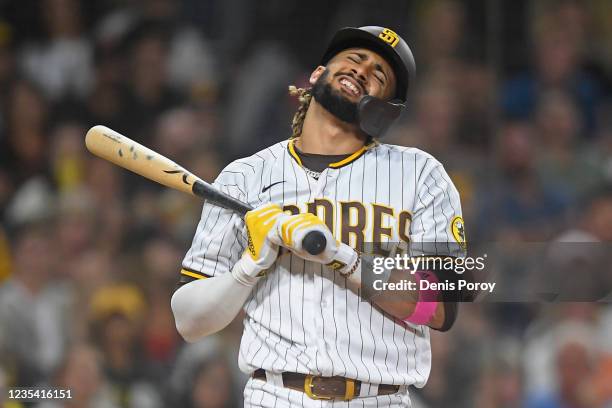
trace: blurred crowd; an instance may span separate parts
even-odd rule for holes
[[[17,0],[0,2],[0,396],[7,387],[43,385],[73,389],[73,400],[40,403],[39,407],[149,408],[166,407],[222,408],[240,406],[244,375],[237,370],[237,353],[242,327],[240,317],[225,331],[189,346],[178,337],[169,305],[182,261],[200,216],[201,202],[130,174],[87,153],[83,141],[88,127],[102,123],[175,160],[210,182],[227,162],[290,136],[290,119],[298,104],[287,93],[288,84],[304,85],[326,42],[339,26],[376,24],[393,27],[414,47],[419,77],[405,113],[384,141],[423,149],[441,160],[460,191],[469,242],[612,242],[612,3],[606,0],[559,1],[328,1],[156,0]],[[612,406],[612,306],[602,303],[508,304],[463,304],[457,324],[449,333],[432,333],[433,365],[428,385],[422,390],[410,389],[416,407],[469,407],[588,408]]]

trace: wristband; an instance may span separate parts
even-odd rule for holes
[[[428,324],[436,310],[438,303],[435,299],[438,299],[438,289],[426,289],[424,290],[419,290],[419,297],[414,310],[411,315],[401,320],[414,324],[423,325]],[[417,284],[420,289],[420,281],[425,280],[432,283],[436,283],[439,281],[433,273],[423,271],[419,271],[414,274],[417,280]]]
[[[245,272],[243,262],[244,264],[244,259],[240,259],[234,266],[231,272],[235,280],[245,286],[249,286],[250,287],[254,285],[259,279],[259,277],[250,275]]]

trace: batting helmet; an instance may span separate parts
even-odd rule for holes
[[[321,61],[321,65],[325,65],[339,52],[346,49],[356,47],[369,49],[379,54],[389,63],[395,74],[396,80],[396,91],[392,101],[384,101],[370,95],[363,96],[358,105],[358,115],[359,125],[362,131],[371,136],[378,137],[383,136],[393,123],[400,115],[407,97],[409,88],[415,80],[416,68],[413,55],[409,47],[403,39],[392,30],[377,26],[365,26],[360,28],[350,27],[340,29],[333,37]]]
[[[413,55],[407,43],[397,34],[392,30],[387,28],[376,26],[365,26],[360,28],[352,27],[341,28],[333,37],[321,61],[321,65],[326,65],[332,57],[341,51],[348,48],[359,47],[371,50],[379,54],[389,63],[395,74],[396,78],[396,89],[395,98],[405,103],[409,88],[412,84],[416,74],[416,68]]]

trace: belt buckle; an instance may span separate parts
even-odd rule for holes
[[[318,395],[313,392],[313,380],[319,376],[311,375],[306,375],[304,386],[304,391],[309,398],[316,400],[333,400],[336,398],[333,396],[322,396]],[[346,378],[345,381],[345,394],[343,400],[348,401],[352,400],[355,396],[355,380]]]
[[[313,380],[318,376],[310,375],[306,375],[305,381],[304,384],[304,391],[309,398],[316,400],[333,400],[334,397],[328,396],[321,396],[314,393],[312,389],[314,385],[313,384]]]

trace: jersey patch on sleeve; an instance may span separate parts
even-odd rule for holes
[[[450,225],[452,234],[457,243],[461,246],[461,248],[465,250],[467,245],[466,246],[466,242],[464,222],[461,216],[455,216],[452,220]]]

